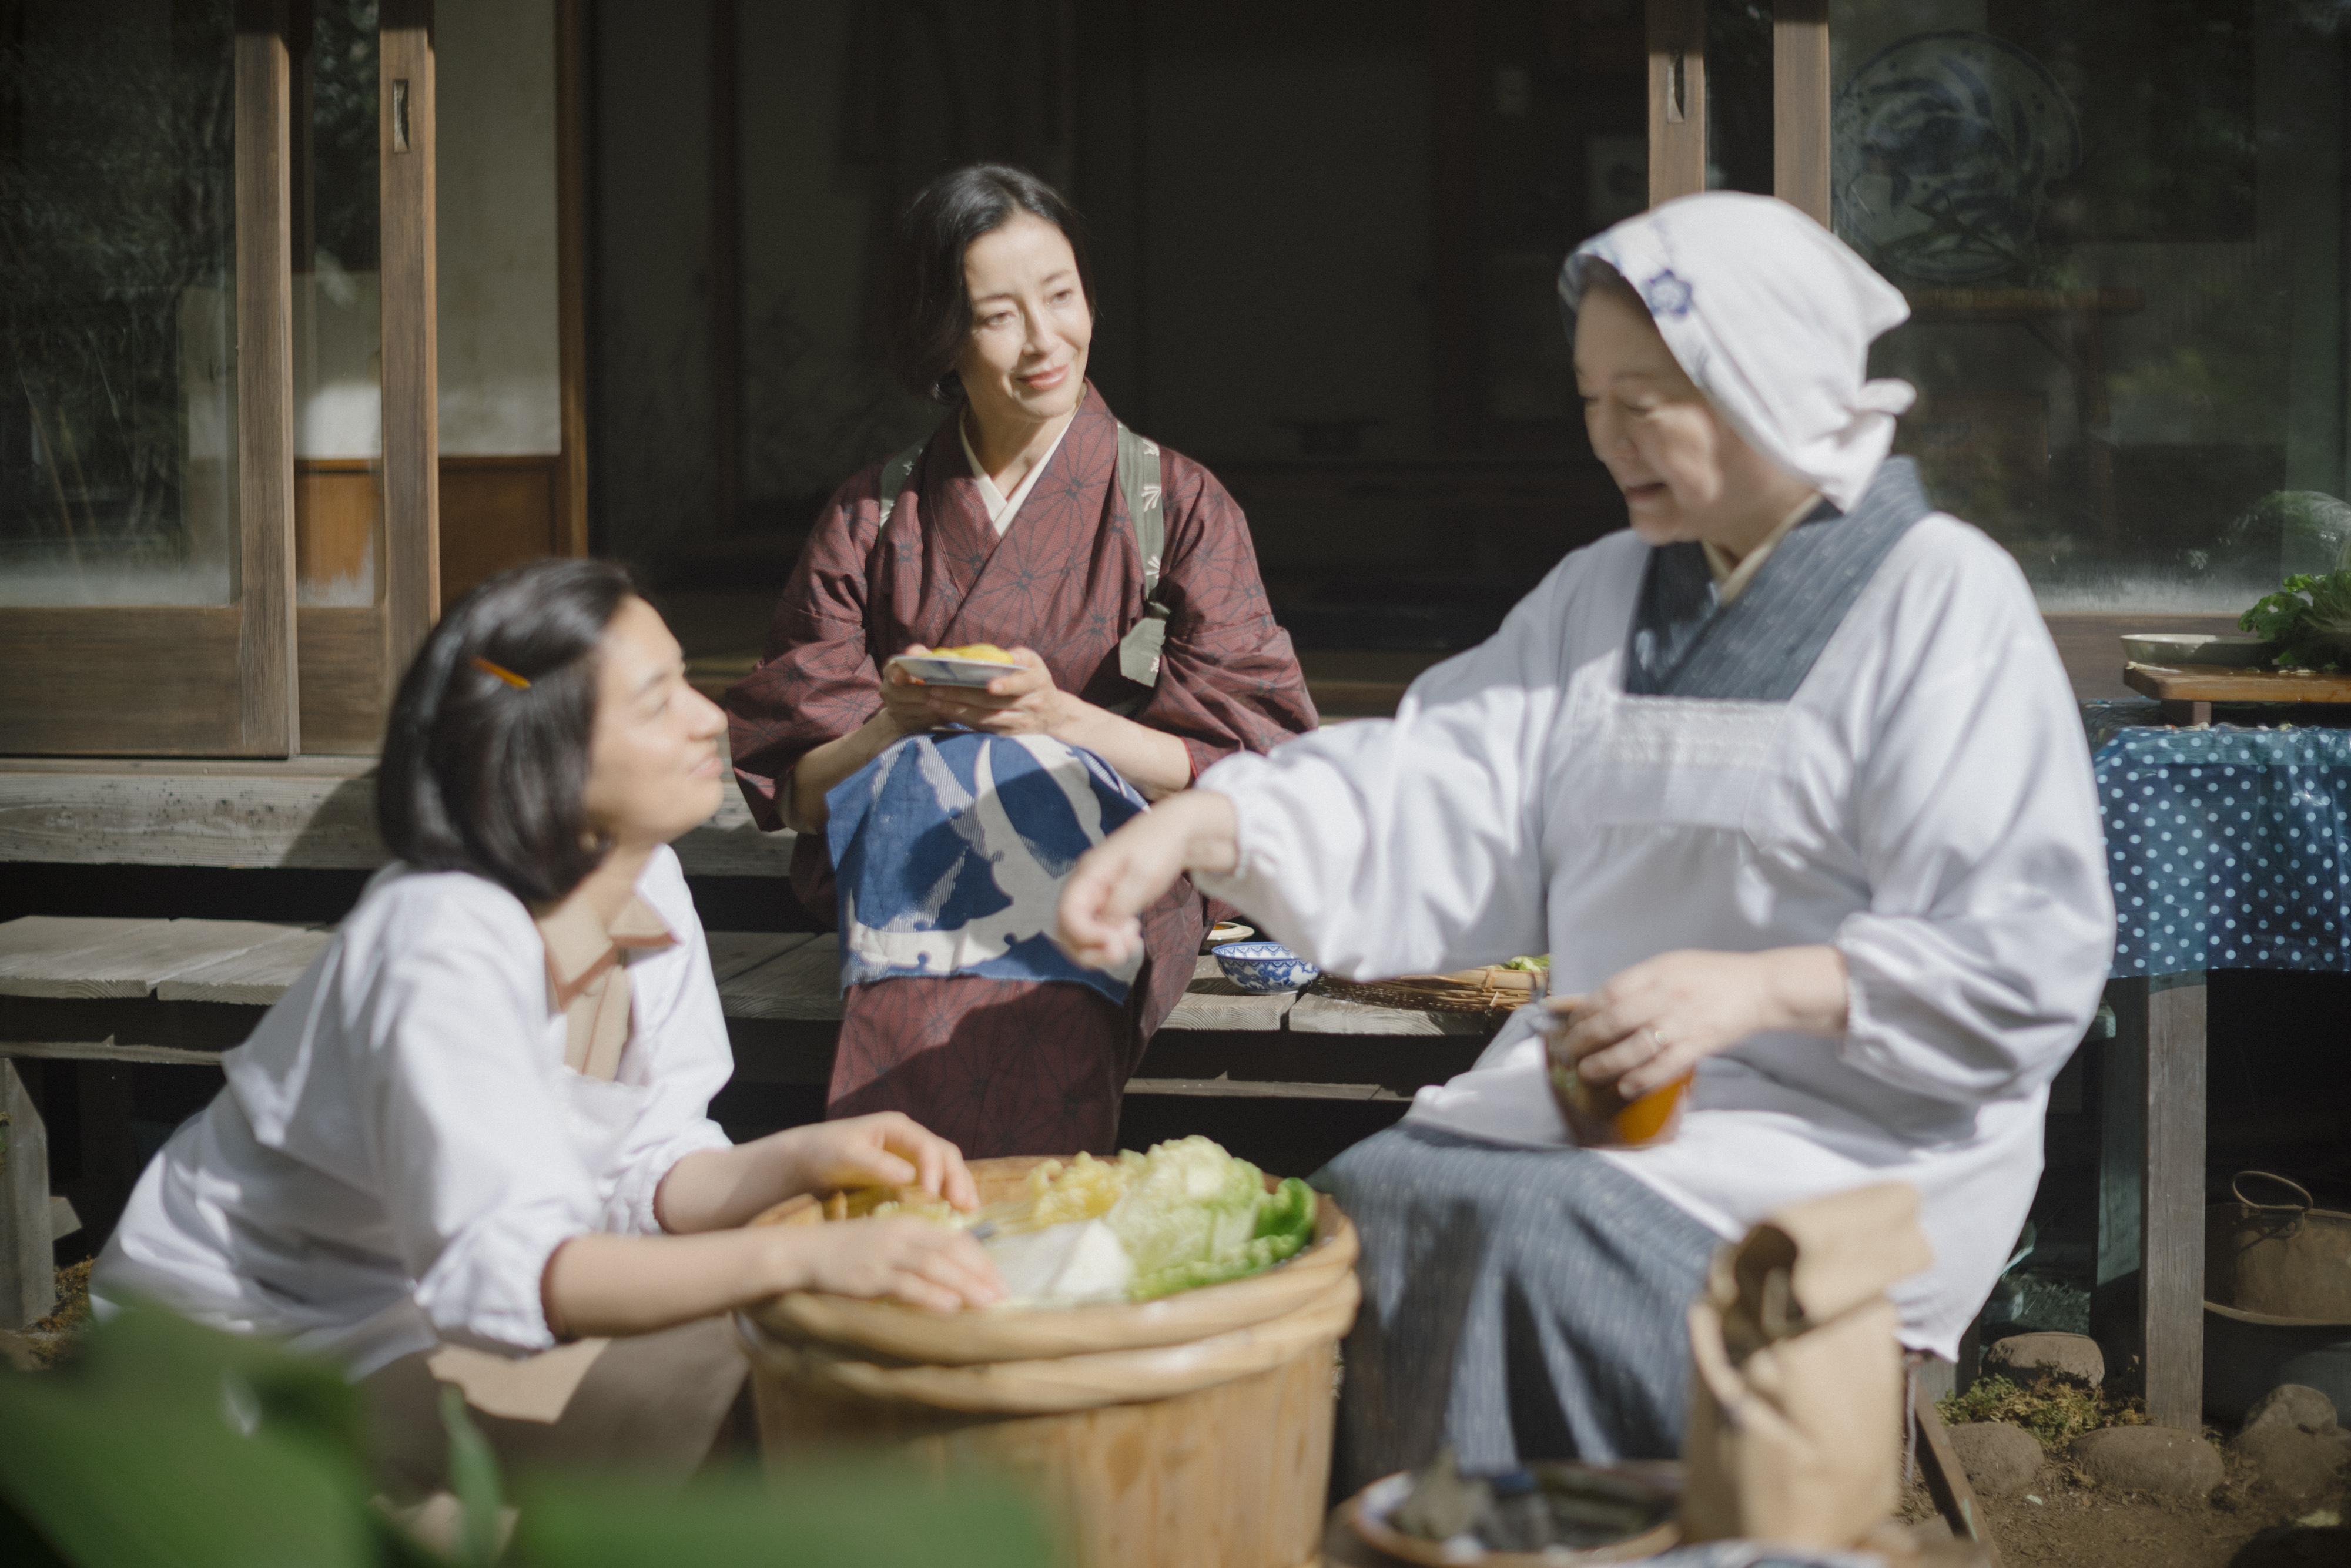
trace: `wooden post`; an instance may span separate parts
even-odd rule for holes
[[[1649,194],[1652,207],[1677,196],[1701,192],[1707,188],[1707,143],[1704,37],[1705,0],[1646,0],[1648,101]]]
[[[2158,1423],[2197,1432],[2201,1424],[2206,1117],[2207,988],[2202,970],[2155,977],[2150,983],[2147,1012],[2146,1154],[2144,1170],[2141,1321],[2148,1415]]]
[[[1773,23],[1774,193],[1825,226],[1831,224],[1830,42],[1827,0],[1776,0]]]
[[[386,559],[384,699],[387,711],[409,661],[439,615],[435,119],[433,0],[381,0],[379,16],[383,489]]]
[[[47,1316],[56,1304],[46,1127],[13,1062],[0,1058],[0,1328],[19,1329]]]
[[[291,321],[291,206],[288,160],[289,64],[287,40],[287,0],[237,0],[234,67],[235,78],[235,144],[237,503],[242,556],[237,666],[245,733],[238,749],[248,755],[291,756],[300,749],[296,638]]]
[[[2151,1421],[2195,1432],[2201,1426],[2206,1110],[2206,977],[2202,970],[2118,981],[2110,988],[2117,1023],[2102,1071],[2102,1140],[2097,1281],[2101,1285],[2135,1272],[2138,1275],[2137,1329],[2147,1411]]]

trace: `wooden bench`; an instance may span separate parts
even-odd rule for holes
[[[45,1090],[52,1074],[71,1074],[81,1174],[68,1194],[95,1242],[109,1233],[136,1175],[131,1070],[152,1065],[216,1068],[222,1051],[239,1043],[332,937],[330,929],[266,922],[28,916],[0,925],[0,1094],[10,1120],[0,1199],[0,1327],[13,1327],[46,1311],[53,1220],[39,1099],[16,1074],[16,1061],[42,1061]],[[1240,992],[1203,956],[1188,992],[1153,1042],[1127,1091],[1130,1103],[1159,1102],[1173,1119],[1198,1114],[1200,1101],[1258,1102],[1267,1110],[1345,1103],[1399,1115],[1415,1090],[1464,1070],[1491,1037],[1498,1017],[1375,1007],[1314,994],[1255,996]],[[831,934],[710,932],[707,939],[737,1066],[735,1083],[815,1090],[828,1082],[841,1015],[837,944]]]

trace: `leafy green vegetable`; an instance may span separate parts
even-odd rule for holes
[[[1313,1192],[1297,1178],[1288,1178],[1268,1194],[1259,1167],[1234,1157],[1203,1135],[1158,1144],[1140,1158],[1141,1169],[1104,1219],[1136,1265],[1129,1297],[1140,1301],[1254,1273],[1298,1252],[1311,1237],[1315,1206]]]
[[[1499,967],[1505,970],[1540,973],[1548,971],[1552,964],[1549,955],[1537,956],[1523,956],[1513,957]]]
[[[2274,661],[2279,666],[2332,670],[2351,663],[2351,570],[2322,574],[2296,574],[2284,579],[2281,591],[2263,597],[2240,618],[2240,628],[2281,644]]]

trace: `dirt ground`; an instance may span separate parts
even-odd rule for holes
[[[2085,1486],[2056,1463],[2047,1464],[2027,1494],[1980,1499],[2005,1564],[2062,1564],[2073,1568],[2351,1568],[2350,1486],[2339,1486],[2332,1494],[2299,1500],[2282,1499],[2252,1483],[2241,1466],[2231,1462],[2228,1479],[2210,1502],[2162,1499]]]

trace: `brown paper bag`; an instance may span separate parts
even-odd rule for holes
[[[1895,1309],[1883,1296],[1887,1286],[1928,1266],[1932,1253],[1917,1227],[1916,1189],[1894,1181],[1792,1207],[1758,1224],[1736,1247],[1718,1250],[1706,1295],[1689,1310],[1694,1373],[1684,1455],[1687,1482],[1682,1517],[1686,1541],[1742,1538],[1826,1548],[1850,1547],[1889,1516],[1898,1505],[1907,1388]]]

